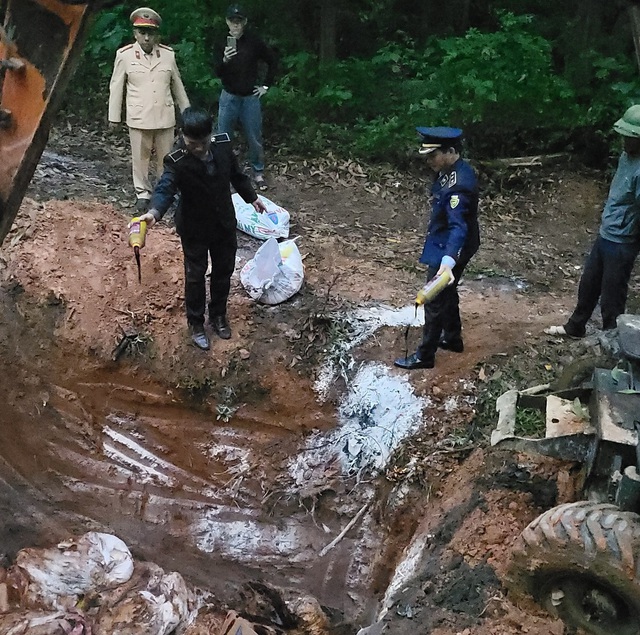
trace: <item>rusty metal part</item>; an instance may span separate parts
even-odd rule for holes
[[[2,26],[0,33],[0,243],[4,240],[13,222],[46,143],[54,114],[76,61],[79,57],[92,13],[99,7],[98,3],[54,0],[5,0]]]

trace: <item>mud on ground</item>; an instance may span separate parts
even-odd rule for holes
[[[535,460],[489,448],[494,398],[504,390],[550,381],[577,358],[600,353],[597,337],[569,343],[542,335],[543,326],[561,322],[572,305],[584,255],[593,238],[606,189],[606,175],[560,166],[510,171],[498,182],[483,172],[482,245],[461,286],[465,353],[440,352],[435,370],[407,374],[392,367],[392,361],[418,342],[419,328],[406,329],[401,321],[380,322],[353,348],[347,343],[358,335],[353,316],[379,310],[408,315],[423,273],[417,262],[426,223],[425,178],[418,164],[405,173],[390,166],[375,169],[331,157],[315,160],[274,156],[268,196],[289,210],[305,265],[305,285],[293,299],[274,308],[254,303],[243,291],[237,273],[261,242],[242,234],[229,309],[233,339],[215,340],[208,354],[191,347],[183,315],[181,246],[170,221],[151,229],[142,259],[142,286],[126,238],[131,199],[125,139],[86,129],[75,136],[65,126],[55,131],[17,220],[0,253],[0,361],[3,370],[0,474],[1,548],[10,557],[23,546],[47,544],[71,531],[110,530],[127,542],[137,556],[179,571],[192,583],[212,591],[221,611],[226,605],[269,620],[270,608],[256,604],[251,585],[258,582],[315,595],[329,614],[336,632],[354,633],[384,612],[389,633],[494,635],[562,633],[562,625],[534,607],[514,607],[501,587],[510,547],[523,527],[551,505],[572,499],[573,466]],[[346,419],[367,428],[367,417],[387,404],[384,393],[360,401],[347,412],[343,404],[363,368],[369,368],[419,404],[420,424],[410,429],[378,472],[338,434]],[[317,388],[329,361],[338,370],[321,392]],[[129,342],[122,356],[114,353],[123,340]]]

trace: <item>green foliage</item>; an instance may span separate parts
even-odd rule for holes
[[[500,29],[487,34],[471,28],[464,37],[431,39],[422,48],[407,39],[385,45],[370,59],[347,59],[318,71],[308,54],[293,56],[284,60],[287,79],[285,89],[278,97],[279,105],[285,108],[285,120],[296,129],[307,129],[311,121],[321,122],[330,129],[324,131],[323,138],[334,142],[346,138],[353,153],[373,160],[404,152],[414,141],[416,125],[457,125],[465,128],[477,124],[477,133],[488,138],[499,134],[501,139],[518,137],[538,128],[562,129],[574,125],[579,116],[573,88],[552,70],[551,44],[529,30],[531,21],[528,16],[516,16],[506,13],[500,17]],[[273,118],[278,119],[284,110],[278,110]],[[313,149],[323,149],[312,142]],[[305,142],[308,148],[310,140],[306,135]]]
[[[520,436],[530,438],[542,438],[545,436],[546,426],[545,415],[541,410],[530,408],[517,408],[516,413],[515,428],[514,432],[516,436]]]
[[[439,43],[443,53],[440,65],[431,77],[436,90],[433,97],[440,109],[444,109],[454,121],[473,123],[481,122],[487,126],[508,125],[513,127],[546,125],[550,120],[565,122],[575,118],[576,112],[573,103],[574,94],[567,82],[552,72],[551,44],[539,36],[528,32],[531,17],[503,14],[500,20],[501,28],[493,33],[483,33],[471,28],[464,37],[445,40]]]
[[[461,31],[461,36],[444,36],[452,31],[445,23],[432,29],[428,38],[416,34],[429,32],[424,26],[412,28],[390,0],[361,0],[340,9],[339,27],[354,29],[359,25],[372,44],[363,48],[360,35],[351,47],[337,34],[342,59],[321,66],[317,55],[319,32],[317,23],[314,41],[308,37],[320,3],[308,0],[293,7],[282,0],[256,0],[248,5],[260,34],[274,34],[282,55],[277,83],[264,98],[265,131],[268,143],[311,154],[334,150],[368,160],[403,158],[415,144],[415,125],[454,125],[464,128],[473,155],[490,156],[585,148],[597,142],[605,149],[611,138],[611,124],[629,104],[640,103],[640,83],[635,63],[624,46],[582,50],[580,82],[562,64],[557,52],[567,49],[567,42],[558,42],[562,21],[570,20],[574,31],[580,25],[570,7],[557,6],[543,12],[538,3],[492,2],[488,6],[529,10],[535,17],[504,11],[480,18],[477,26]],[[214,42],[225,34],[224,11],[227,3],[220,0],[181,0],[178,12],[174,0],[157,0],[153,6],[164,17],[163,41],[174,48],[191,102],[214,110],[221,84],[213,74],[211,53]],[[128,15],[138,4],[128,1],[98,14],[69,97],[74,111],[92,116],[104,111],[115,50],[133,40]],[[416,18],[436,13],[418,3],[412,4]],[[609,42],[602,31],[597,43]]]

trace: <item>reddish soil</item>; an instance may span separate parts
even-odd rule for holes
[[[569,468],[490,448],[491,399],[502,390],[548,381],[578,356],[591,353],[586,344],[561,342],[541,335],[542,327],[561,321],[572,304],[583,256],[592,238],[606,187],[605,175],[555,168],[510,173],[513,189],[501,190],[484,174],[483,244],[461,287],[465,353],[440,352],[435,370],[415,372],[408,377],[416,395],[432,400],[421,429],[403,443],[382,475],[341,476],[335,465],[327,465],[321,485],[295,490],[286,469],[312,430],[331,431],[337,424],[336,406],[347,387],[339,378],[322,402],[312,388],[338,312],[382,303],[397,308],[410,305],[424,274],[416,263],[426,221],[423,174],[368,168],[327,159],[309,164],[281,157],[273,162],[269,197],[289,210],[306,267],[304,289],[287,303],[273,307],[255,304],[243,290],[236,272],[261,243],[242,234],[229,309],[232,340],[213,339],[212,350],[206,354],[190,345],[184,317],[181,245],[170,222],[151,229],[142,254],[142,286],[127,241],[129,176],[119,137],[89,157],[78,139],[53,135],[55,154],[44,158],[13,229],[0,251],[0,398],[5,405],[0,435],[0,508],[7,521],[0,531],[0,550],[12,557],[21,547],[45,544],[68,533],[96,529],[116,532],[137,555],[181,572],[190,582],[213,591],[221,611],[226,606],[269,617],[247,599],[246,587],[256,580],[318,597],[338,632],[353,633],[370,623],[381,606],[395,569],[414,540],[428,536],[416,573],[400,588],[386,614],[387,632],[444,635],[561,635],[563,625],[532,605],[515,607],[502,586],[511,546],[524,526],[550,506],[571,499]],[[257,543],[251,559],[236,555],[221,543],[203,551],[205,534],[192,536],[195,519],[205,508],[221,521],[277,527],[268,550]],[[387,366],[405,350],[405,327],[383,327],[353,351],[356,362],[375,361]],[[370,512],[326,557],[317,555],[366,503]],[[290,552],[278,543],[279,532],[300,526],[307,544]],[[116,360],[113,353],[125,333],[134,333],[128,350]],[[420,336],[415,328],[409,333],[409,348]],[[139,442],[153,457],[131,448]]]

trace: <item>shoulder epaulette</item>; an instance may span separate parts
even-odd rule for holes
[[[135,45],[132,43],[119,48],[117,52],[120,53],[125,51],[133,47]]]
[[[218,133],[212,135],[211,140],[214,143],[221,143],[230,142],[230,137],[228,133]]]
[[[173,51],[172,47],[167,46],[167,45],[162,44],[158,44],[158,47],[169,51]]]
[[[187,150],[183,148],[179,148],[168,154],[167,156],[172,162],[176,163],[187,155]]]

